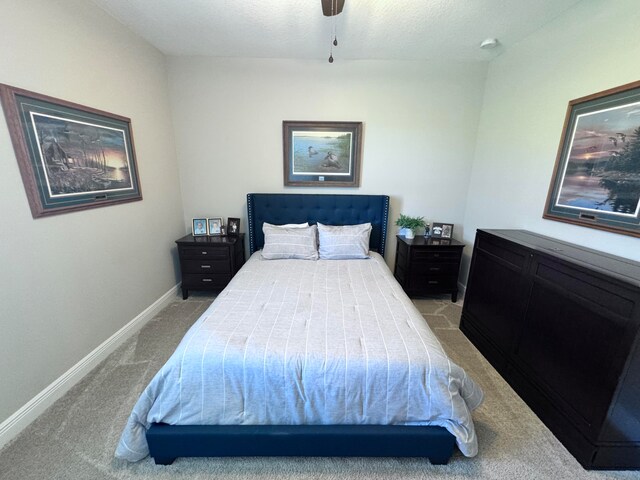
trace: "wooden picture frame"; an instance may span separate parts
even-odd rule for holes
[[[634,236],[640,236],[640,81],[569,101],[562,134],[546,202],[543,218]]]
[[[212,217],[207,219],[207,234],[211,236],[215,236],[222,235],[223,224],[222,217]]]
[[[239,218],[235,218],[229,217],[227,223],[227,235],[230,236],[235,236],[239,234],[240,232],[240,220]]]
[[[284,182],[284,186],[349,187],[359,187],[360,179],[362,144],[362,122],[283,121]]]
[[[453,224],[445,223],[434,222],[432,226],[431,233],[431,238],[444,239],[451,239],[452,237],[454,226]]]
[[[0,83],[0,96],[13,146],[32,214],[34,218],[141,200],[142,198],[130,120],[125,117],[55,98],[6,85]]]

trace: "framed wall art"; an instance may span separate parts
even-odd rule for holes
[[[640,81],[629,84],[570,101],[568,107],[559,148],[543,216],[548,219],[640,237]]]
[[[362,152],[362,122],[283,121],[284,182],[284,186],[317,186],[340,187],[359,187],[360,183],[361,156]]]
[[[6,85],[0,84],[0,95],[11,138],[32,213],[34,218],[126,202],[142,200],[130,121],[128,118]]]

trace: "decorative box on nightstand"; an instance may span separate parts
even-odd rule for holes
[[[418,236],[412,239],[408,239],[403,236],[397,235],[397,245],[394,275],[405,291],[410,296],[416,297],[439,293],[450,293],[453,302],[457,302],[458,286],[458,276],[464,243],[451,239],[437,239]]]
[[[224,289],[231,279],[244,263],[245,259],[244,248],[244,233],[234,236],[198,236],[188,235],[176,241],[178,248],[181,270],[183,299],[187,299],[189,290],[209,290],[220,291]]]

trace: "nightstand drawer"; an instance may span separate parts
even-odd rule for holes
[[[229,249],[226,247],[215,247],[205,246],[201,247],[197,246],[189,247],[181,247],[180,253],[182,258],[229,258]]]
[[[423,274],[436,276],[439,275],[452,275],[457,276],[459,269],[459,263],[440,263],[434,262],[427,265],[420,266],[420,273]]]
[[[430,251],[419,249],[413,249],[411,253],[412,257],[412,261],[417,262],[457,262],[460,257],[460,251]]]
[[[439,275],[435,276],[422,274],[411,275],[410,282],[411,290],[434,289],[448,289],[456,287],[457,281],[457,276],[445,275]]]
[[[215,273],[218,274],[223,273],[221,274],[231,273],[231,263],[229,259],[215,259],[203,258],[200,260],[183,260],[183,267],[184,273],[211,274]]]
[[[206,288],[225,287],[231,279],[231,274],[182,274],[182,288],[196,289],[204,287]]]

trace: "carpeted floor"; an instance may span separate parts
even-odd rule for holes
[[[625,479],[640,478],[640,472],[587,472],[582,468],[458,330],[461,306],[445,299],[416,300],[415,303],[454,361],[463,367],[485,390],[485,402],[474,414],[479,440],[479,454],[474,458],[466,458],[457,452],[447,466],[432,466],[427,460],[418,458],[180,458],[171,466],[157,466],[148,458],[134,465],[114,459],[113,453],[125,422],[139,394],[171,353],[185,332],[213,300],[211,296],[195,294],[185,302],[178,298],[142,329],[139,334],[130,339],[0,452],[0,479],[177,479],[272,480],[317,479],[325,480],[396,479]]]

